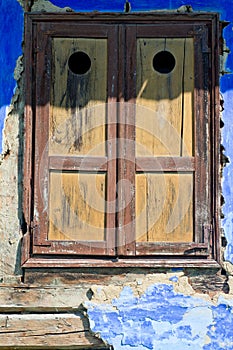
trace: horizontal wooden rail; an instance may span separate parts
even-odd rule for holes
[[[86,157],[64,156],[50,156],[49,159],[49,169],[52,170],[73,171],[107,171],[108,161],[107,157]]]
[[[188,171],[192,172],[195,171],[195,158],[193,157],[137,157],[136,160],[136,171],[157,171],[155,172],[162,171],[160,172],[169,171],[178,171],[182,172],[182,171],[186,172]]]

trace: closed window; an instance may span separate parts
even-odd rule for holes
[[[23,266],[139,266],[202,265],[215,266],[219,258],[219,182],[218,47],[218,15],[208,14],[175,14],[163,15],[155,14],[115,15],[99,14],[92,16],[76,14],[37,15],[31,14],[26,16],[25,58],[26,80],[26,148],[24,174],[24,208],[28,231],[24,236],[23,253]]]

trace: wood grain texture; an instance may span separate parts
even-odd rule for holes
[[[104,240],[105,236],[105,194],[106,174],[102,173],[97,174],[93,173],[62,172],[50,172],[50,178],[49,227],[48,240],[74,240],[79,241],[100,240]]]
[[[120,46],[119,73],[119,81],[120,91],[119,100],[123,102],[119,104],[118,145],[118,207],[119,209],[117,215],[118,228],[117,235],[117,250],[119,255],[135,255],[135,223],[134,219],[135,213],[135,113],[136,81],[134,71],[135,73],[136,43],[136,26],[126,27],[122,25],[119,29]]]
[[[91,152],[92,155],[105,155],[105,131],[106,115],[107,89],[107,39],[71,38],[54,38],[52,48],[53,55],[52,68],[51,100],[50,115],[50,138],[49,153],[52,155],[56,154],[63,155],[83,155]],[[86,74],[75,74],[70,70],[68,65],[69,57],[75,52],[85,52],[91,60],[91,68]],[[82,64],[77,60],[77,66]]]
[[[84,171],[107,171],[108,167],[108,161],[107,157],[91,157],[65,156],[50,156],[49,159],[49,169],[52,170],[57,170]]]
[[[195,170],[193,156],[193,134],[194,126],[193,103],[194,81],[194,56],[193,39],[189,38],[139,38],[137,42],[137,99],[136,122],[136,141],[137,171],[146,171],[146,173],[136,173],[136,227],[137,242],[192,242],[194,238],[193,213],[193,176],[191,172]],[[175,67],[170,73],[162,74],[155,70],[153,66],[153,59],[156,53],[169,51],[175,59]],[[171,161],[165,162],[166,157]],[[176,173],[180,170],[185,173]],[[144,246],[144,251],[149,250]]]
[[[70,314],[62,314],[13,315],[0,315],[0,336],[1,340],[0,344],[0,348],[6,349],[11,348],[18,349],[37,348],[35,349],[61,348],[84,349],[101,347],[102,349],[106,346],[99,338],[94,336],[89,330],[89,325],[88,320],[83,317]]]
[[[195,158],[193,157],[171,157],[165,156],[163,157],[137,157],[136,160],[136,171],[143,171],[147,172],[152,171],[158,171],[156,172],[165,171],[176,172],[195,171]]]
[[[138,255],[136,259],[118,259],[116,262],[116,259],[112,260],[101,259],[69,259],[55,258],[45,259],[37,257],[28,259],[28,260],[24,265],[25,268],[42,268],[40,267],[49,268],[55,267],[54,268],[69,267],[73,268],[78,267],[78,268],[85,267],[93,268],[97,267],[110,268],[125,268],[129,267],[133,268],[140,267],[145,268],[170,267],[195,267],[212,268],[219,269],[220,267],[219,263],[212,259],[208,259],[200,257],[199,259],[189,259],[191,257],[185,258],[182,253],[182,257],[178,255],[176,258],[168,259],[167,253],[165,252],[163,257],[155,258],[157,259],[146,258],[145,254],[141,254],[142,256],[142,260]]]
[[[136,141],[137,145],[136,152],[136,156],[163,156],[167,155],[174,156],[193,155],[193,105],[194,75],[194,62],[193,39],[189,38],[184,39],[182,38],[163,39],[159,38],[141,38],[137,40],[137,88]],[[156,71],[153,67],[153,59],[156,54],[164,50],[169,52],[175,57],[175,67],[169,74],[162,74]]]
[[[136,228],[137,241],[154,242],[192,242],[194,230],[193,223],[193,178],[192,174],[152,173],[136,174]]]

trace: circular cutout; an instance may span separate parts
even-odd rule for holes
[[[79,75],[82,75],[88,72],[91,66],[91,60],[89,56],[84,52],[80,51],[76,52],[74,52],[69,58],[68,62],[68,66],[72,73]]]
[[[168,51],[161,51],[156,54],[155,55],[153,59],[153,66],[154,70],[162,74],[167,74],[171,72],[174,68],[176,63],[175,57]]]

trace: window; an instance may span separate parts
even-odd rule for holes
[[[26,148],[24,174],[24,210],[28,231],[23,237],[23,267],[50,266],[168,266],[172,265],[191,266],[216,266],[219,256],[219,120],[218,57],[219,23],[217,14],[141,14],[43,14],[26,14],[25,46],[26,88]]]

